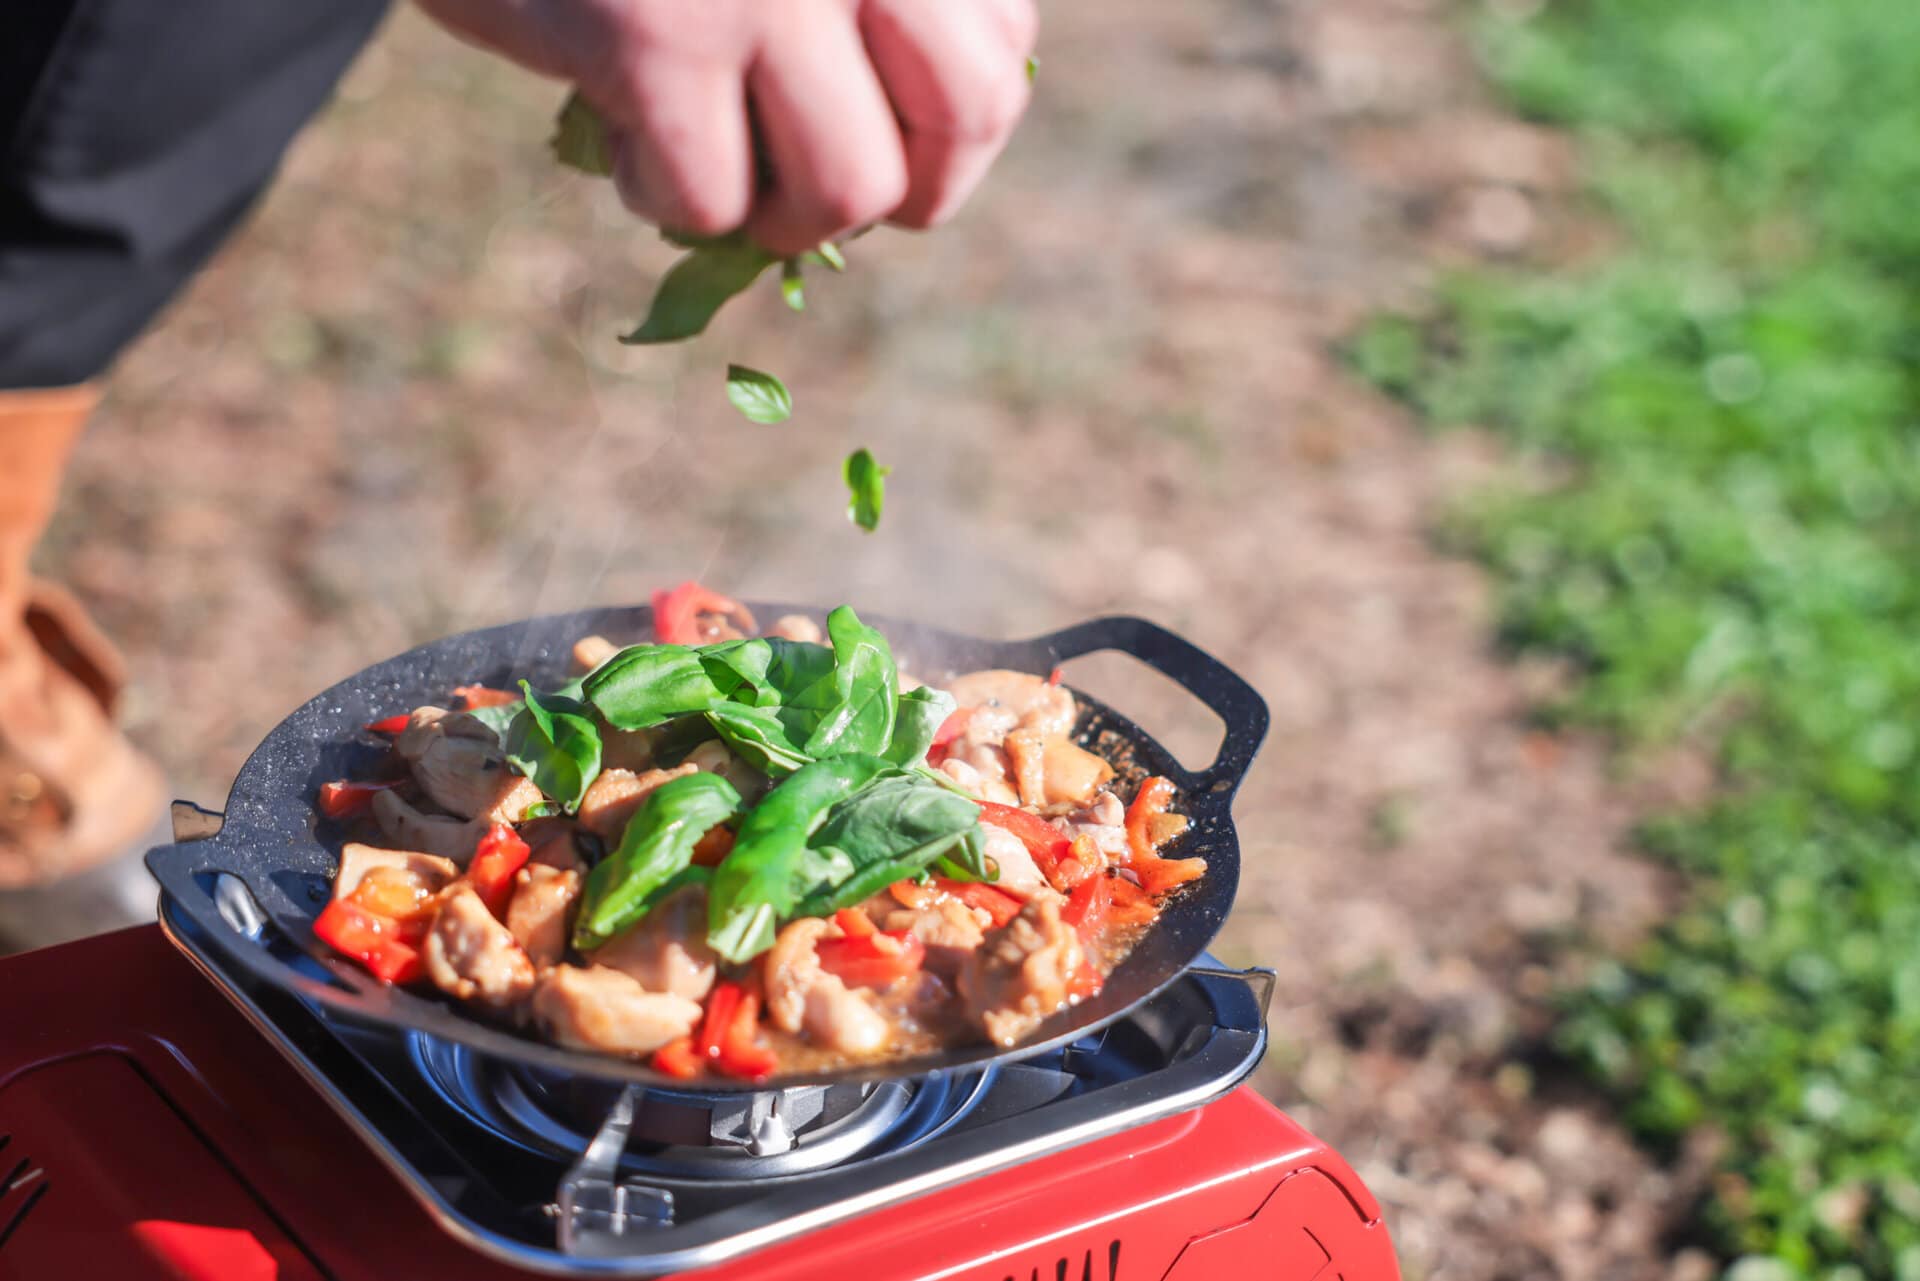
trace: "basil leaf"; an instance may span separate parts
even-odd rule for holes
[[[669,270],[656,291],[645,319],[637,329],[620,339],[624,344],[639,345],[679,341],[702,333],[723,304],[749,287],[775,258],[741,238],[692,250]]]
[[[645,729],[677,717],[705,711],[724,697],[707,673],[700,651],[681,645],[635,645],[617,653],[587,678],[584,687],[585,695],[612,727],[625,730]]]
[[[958,705],[953,696],[946,691],[927,686],[899,693],[892,737],[883,755],[898,766],[909,767],[922,763],[937,731]]]
[[[990,866],[984,851],[984,836],[977,828],[937,860],[934,866],[940,874],[956,881],[993,883],[999,880],[998,867]]]
[[[710,677],[728,698],[753,705],[802,707],[810,690],[833,673],[835,658],[832,650],[822,645],[773,637],[724,642],[701,650]]]
[[[806,698],[820,707],[820,721],[804,743],[804,752],[818,759],[848,753],[876,755],[886,750],[892,738],[898,694],[898,671],[885,636],[861,622],[852,607],[842,605],[829,614],[826,627],[835,654],[830,696],[822,697],[818,685]]]
[[[525,705],[525,699],[520,699],[507,703],[469,709],[465,713],[484,724],[503,740],[511,723]],[[549,692],[552,697],[575,700],[581,699],[585,676],[571,679]]]
[[[595,176],[607,177],[613,174],[613,161],[607,126],[595,108],[575,91],[568,97],[556,119],[556,131],[549,144],[559,162]]]
[[[822,265],[837,273],[844,272],[848,266],[840,247],[831,241],[822,241],[814,249],[800,256],[800,261]]]
[[[741,822],[733,849],[715,872],[709,899],[709,945],[724,958],[741,964],[772,946],[778,925],[791,916],[796,896],[793,884],[800,868],[806,864],[808,840],[827,819],[832,807],[876,778],[895,771],[889,763],[875,756],[843,756],[804,765],[772,790]]]
[[[799,259],[789,258],[782,263],[781,290],[782,296],[788,307],[795,312],[803,312],[805,308],[805,298],[802,272]]]
[[[756,423],[771,424],[782,422],[791,417],[793,406],[791,394],[779,378],[768,373],[738,364],[728,364],[726,388],[728,398],[744,417]]]
[[[584,950],[598,945],[644,916],[651,894],[689,867],[694,846],[713,828],[733,817],[740,807],[739,793],[719,775],[702,772],[671,780],[655,789],[628,823],[618,847],[593,869],[586,881],[574,932],[574,945]]]
[[[735,703],[720,703],[709,709],[705,716],[712,727],[737,755],[762,772],[776,778],[789,774],[817,759],[795,743],[779,708],[756,707]]]
[[[843,476],[850,493],[848,518],[868,532],[875,530],[879,521],[884,501],[884,479],[893,469],[878,465],[869,450],[861,448],[848,456],[843,465]]]
[[[1025,68],[1027,80],[1031,85],[1036,79],[1040,61],[1035,57],[1030,56],[1025,59]]]
[[[508,727],[504,747],[509,763],[538,786],[542,792],[571,814],[600,772],[602,751],[601,736],[585,705],[570,698],[536,693],[523,679],[524,706]]]
[[[818,881],[807,887],[796,915],[823,915],[859,902],[896,881],[914,876],[968,839],[978,842],[978,804],[914,775],[882,777],[834,807],[809,844],[822,852],[840,855],[857,870],[850,878]]]

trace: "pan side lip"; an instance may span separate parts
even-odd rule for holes
[[[315,770],[331,747],[372,754],[371,741],[353,741],[353,728],[384,688],[417,693],[442,665],[458,664],[446,687],[491,675],[480,668],[521,670],[564,661],[573,640],[593,629],[644,629],[652,620],[647,606],[623,606],[549,614],[456,634],[409,649],[337,682],[303,704],[269,732],[238,774],[228,804],[228,825],[207,845],[234,848],[243,841],[281,852],[278,868],[316,874],[335,863],[337,849],[318,833],[312,803]],[[1124,1000],[1094,1000],[1052,1016],[1061,1027],[1014,1047],[968,1046],[959,1054],[886,1062],[827,1073],[782,1075],[780,1086],[881,1079],[967,1069],[1042,1054],[1097,1031],[1174,983],[1213,940],[1231,908],[1239,880],[1239,848],[1228,797],[1182,794],[1204,844],[1186,851],[1216,860],[1195,891],[1172,901],[1181,933],[1161,938],[1152,955],[1136,949],[1114,974],[1163,953],[1165,968],[1151,977],[1135,976]],[[234,958],[350,1022],[459,1040],[476,1051],[612,1079],[667,1084],[643,1065],[563,1049],[495,1028],[438,1001],[391,990],[382,1005],[418,1002],[420,1010],[380,1008],[355,986],[350,992],[296,974],[237,934],[221,941],[253,954]],[[962,663],[1023,651],[1033,655],[1050,637],[996,641],[876,614],[867,620],[894,639],[939,646]],[[1168,751],[1131,720],[1099,700],[1074,691],[1156,767],[1165,763],[1186,774]],[[820,607],[749,602],[756,613],[822,615]],[[301,925],[309,926],[314,912],[295,903]],[[300,931],[295,931],[295,945],[316,948]],[[716,1081],[702,1087],[720,1093],[728,1083]],[[346,964],[329,958],[327,964],[339,974]],[[1085,1009],[1092,1017],[1070,1018]]]

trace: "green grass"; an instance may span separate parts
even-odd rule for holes
[[[1710,808],[1649,824],[1646,844],[1694,877],[1688,908],[1636,954],[1602,965],[1588,989],[1570,996],[1560,1042],[1616,1092],[1630,1125],[1658,1147],[1704,1125],[1725,1135],[1724,1158],[1698,1227],[1745,1275],[1920,1279],[1920,5],[1908,0],[1592,0],[1476,27],[1490,73],[1518,111],[1574,130],[1598,210],[1622,232],[1622,246],[1599,265],[1566,272],[1478,270],[1445,282],[1427,315],[1381,318],[1356,337],[1350,353],[1360,371],[1438,424],[1475,423],[1500,432],[1553,483],[1486,496],[1458,514],[1452,530],[1497,572],[1505,641],[1571,659],[1580,677],[1551,715],[1608,730],[1635,747],[1704,742],[1716,753],[1724,786]]]

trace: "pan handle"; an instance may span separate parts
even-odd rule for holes
[[[1240,786],[1266,734],[1271,718],[1265,701],[1251,685],[1223,663],[1184,638],[1156,624],[1135,616],[1109,616],[1091,620],[1017,644],[1016,649],[1041,661],[1031,663],[1028,670],[1038,670],[1080,656],[1110,650],[1126,653],[1170,678],[1214,712],[1225,724],[1225,735],[1213,763],[1185,779],[1185,790],[1206,791],[1228,801]]]

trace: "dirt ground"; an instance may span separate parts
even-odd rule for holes
[[[1429,531],[1449,497],[1498,473],[1499,462],[1468,436],[1430,442],[1340,372],[1328,348],[1367,309],[1415,297],[1436,262],[1468,253],[1536,253],[1562,235],[1548,198],[1571,180],[1562,144],[1489,112],[1447,13],[1414,0],[1115,0],[1049,8],[1035,110],[985,194],[952,226],[926,238],[880,232],[852,246],[853,272],[819,282],[798,318],[768,289],[687,350],[629,350],[612,341],[670,255],[596,184],[556,172],[541,149],[559,89],[494,65],[402,13],[353,72],[335,108],[297,146],[259,218],[124,365],[79,459],[45,563],[84,594],[131,653],[134,733],[169,766],[180,794],[216,803],[249,746],[299,701],[372,660],[446,632],[536,612],[631,599],[692,574],[744,595],[857,604],[991,634],[1027,634],[1108,610],[1142,613],[1183,631],[1246,673],[1271,701],[1276,727],[1240,804],[1246,882],[1220,954],[1279,971],[1265,1089],[1352,1159],[1384,1202],[1410,1278],[1701,1278],[1710,1266],[1660,1245],[1689,1183],[1652,1167],[1540,1049],[1546,994],[1577,960],[1576,939],[1629,937],[1663,905],[1657,874],[1624,851],[1625,824],[1658,793],[1584,744],[1531,730],[1523,712],[1547,674],[1505,667],[1489,649],[1488,594],[1479,572],[1434,550]],[[1126,663],[1100,662],[1074,675],[1202,757],[1206,721]],[[744,424],[720,394],[727,359],[781,371],[800,405],[787,426]],[[838,460],[861,443],[896,468],[880,533],[866,537],[845,522]]]

